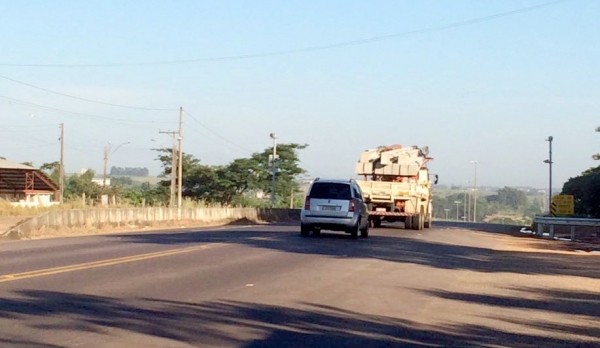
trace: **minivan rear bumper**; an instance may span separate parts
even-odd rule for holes
[[[357,225],[358,221],[358,215],[354,213],[351,217],[345,216],[339,217],[323,216],[315,215],[310,212],[306,211],[302,211],[301,216],[301,223],[308,226],[315,227],[323,229],[332,230],[345,230]]]

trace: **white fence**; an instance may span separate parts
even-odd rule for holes
[[[239,220],[263,221],[270,222],[292,221],[299,220],[299,210],[287,209],[228,208],[153,208],[95,209],[65,210],[51,211],[23,222],[0,235],[18,239],[36,236],[40,231],[48,229],[53,230],[77,227],[95,228],[107,226],[118,226],[124,224],[134,224],[139,225],[172,221],[194,221],[206,223],[212,223],[229,222]]]

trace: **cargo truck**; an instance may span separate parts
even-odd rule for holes
[[[362,152],[356,167],[356,173],[360,178],[356,180],[362,192],[368,207],[371,226],[380,227],[383,222],[404,222],[406,229],[420,230],[431,227],[433,218],[432,191],[432,185],[437,183],[438,175],[430,175],[427,165],[432,159],[429,155],[428,147],[420,148],[416,146],[404,147],[400,145],[391,146],[382,146]]]

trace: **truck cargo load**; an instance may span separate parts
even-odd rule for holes
[[[356,166],[356,174],[361,177],[357,182],[369,207],[369,219],[374,227],[379,227],[383,221],[390,222],[401,221],[405,223],[405,228],[418,230],[431,227],[433,218],[432,195],[432,183],[427,165],[433,158],[429,157],[429,151],[428,147],[392,145],[393,146],[382,146],[362,152]],[[435,175],[433,184],[437,183],[437,175]]]

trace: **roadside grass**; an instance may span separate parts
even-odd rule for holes
[[[22,216],[26,217],[39,215],[49,211],[58,210],[89,209],[123,208],[141,208],[142,206],[133,204],[126,202],[117,202],[113,205],[104,206],[100,204],[86,204],[80,199],[66,201],[62,204],[45,207],[40,206],[36,207],[29,207],[15,206],[7,201],[0,201],[0,217],[15,216]],[[182,208],[216,208],[225,207],[225,205],[208,203],[203,201],[197,201],[187,198],[182,200]],[[168,207],[164,204],[156,204],[151,207]],[[150,205],[146,205],[146,207],[150,207]]]

